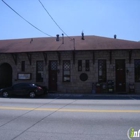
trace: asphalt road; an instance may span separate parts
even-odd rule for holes
[[[97,100],[91,99],[93,100],[83,99],[32,99],[10,98],[4,99],[6,98],[0,98],[0,140],[128,140],[127,133],[128,129],[132,127],[136,130],[140,130],[140,101],[135,99],[123,100]]]

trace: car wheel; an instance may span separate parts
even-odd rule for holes
[[[36,96],[35,92],[30,92],[29,95],[30,98],[34,98]]]
[[[3,97],[8,97],[9,95],[10,94],[6,91],[5,91],[2,93]]]

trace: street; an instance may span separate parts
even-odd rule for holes
[[[13,98],[0,98],[0,139],[3,140],[128,140],[127,132],[130,128],[134,128],[136,130],[140,130],[140,101],[135,99],[119,100],[120,99],[114,100],[115,99],[110,100],[78,99],[45,99]],[[137,137],[133,139],[138,139]]]

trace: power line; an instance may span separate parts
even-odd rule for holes
[[[40,0],[38,0],[44,9],[47,13],[57,26],[65,35],[71,39],[73,39],[69,37],[64,31],[63,29],[62,31],[62,29],[53,18],[49,12],[48,11]]]
[[[3,0],[1,1],[6,5],[13,11],[20,17],[29,24],[36,29],[41,32],[48,36],[52,37],[52,36],[44,32],[38,28],[28,21],[17,12],[10,6]]]

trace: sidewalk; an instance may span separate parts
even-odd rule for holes
[[[139,101],[140,97],[140,94],[135,94],[137,93],[131,94],[133,93],[129,94],[131,93],[124,93],[126,94],[122,93],[118,93],[120,94],[114,93],[102,93],[88,94],[84,93],[86,94],[79,94],[75,93],[77,94],[71,93],[48,93],[47,98],[56,98],[60,99],[58,98],[63,99],[138,99]]]

